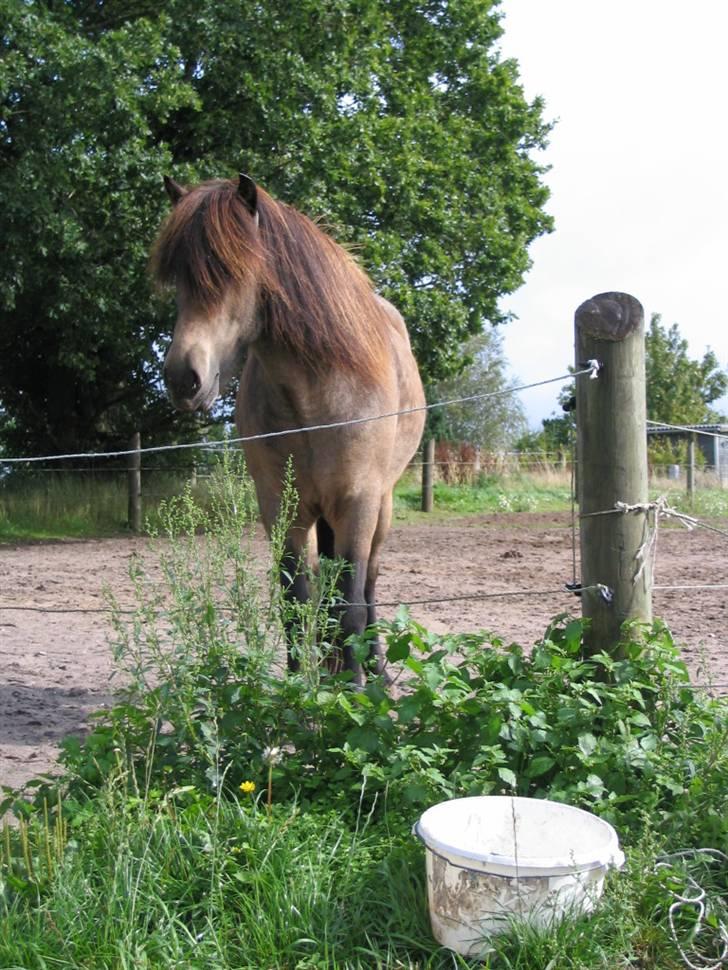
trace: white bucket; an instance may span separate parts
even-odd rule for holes
[[[430,915],[434,937],[445,946],[467,956],[477,955],[484,948],[484,936],[504,931],[514,919],[527,921],[535,927],[547,928],[566,916],[590,912],[601,894],[607,869],[623,867],[624,859],[614,827],[589,812],[550,800],[503,796],[479,796],[446,801],[426,810],[412,831],[425,843]]]

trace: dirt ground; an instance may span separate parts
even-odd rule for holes
[[[107,644],[108,620],[103,613],[51,613],[43,610],[103,607],[102,584],[109,583],[121,603],[131,604],[131,585],[127,573],[130,555],[145,545],[143,539],[122,539],[0,546],[0,784],[16,786],[53,768],[60,740],[69,733],[83,733],[89,713],[110,704],[113,688],[111,655]],[[550,618],[559,612],[579,612],[579,602],[562,588],[572,575],[571,531],[567,514],[517,514],[418,524],[395,524],[386,546],[377,599],[402,601],[505,591],[544,591],[541,595],[515,596],[505,599],[475,599],[411,606],[413,617],[437,632],[488,629],[508,642],[533,643],[542,635]],[[667,622],[680,644],[695,682],[714,684],[713,690],[728,693],[728,615],[726,590],[654,592],[654,612]],[[655,583],[659,585],[719,584],[728,582],[725,538],[701,529],[690,532],[678,527],[660,527]],[[263,561],[267,550],[261,536],[260,555]],[[395,608],[384,608],[379,613],[392,616]]]

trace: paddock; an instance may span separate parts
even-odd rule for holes
[[[0,612],[0,784],[16,786],[53,768],[59,743],[66,734],[82,734],[91,713],[110,703],[114,686],[103,585],[110,585],[120,603],[131,603],[131,584],[127,572],[130,556],[147,545],[142,538],[109,539],[5,546],[0,557],[1,604],[33,608]],[[488,630],[505,641],[531,644],[542,636],[551,616],[565,612],[580,615],[579,601],[563,587],[572,577],[572,533],[569,513],[517,513],[446,519],[418,516],[415,522],[396,521],[387,542],[378,595],[380,602],[431,601],[410,606],[414,619],[436,632]],[[707,684],[714,693],[728,693],[728,609],[725,589],[667,590],[654,589],[654,614],[667,622],[681,648],[695,684]],[[711,585],[725,582],[725,540],[702,528],[691,531],[667,521],[660,527],[655,574],[655,586]],[[258,547],[260,569],[267,568],[268,550],[261,530]],[[382,607],[382,617],[391,617],[397,607]]]

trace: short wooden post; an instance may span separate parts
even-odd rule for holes
[[[422,484],[421,509],[424,512],[432,512],[434,503],[433,494],[434,472],[435,446],[435,439],[431,437],[424,442],[423,447]]]
[[[695,456],[696,436],[694,432],[688,437],[687,483],[687,492],[691,505],[694,501],[695,485]]]
[[[132,532],[138,533],[142,532],[141,466],[141,444],[140,433],[136,432],[132,435],[129,443],[130,453],[127,457],[128,483],[128,523]]]
[[[602,364],[597,378],[579,377],[576,383],[577,450],[579,464],[578,487],[582,581],[582,614],[591,621],[586,637],[587,653],[605,651],[617,655],[622,625],[628,618],[651,622],[651,562],[642,567],[642,556],[649,555],[649,538],[654,527],[655,510],[613,511],[617,502],[635,505],[648,502],[648,475],[646,433],[644,310],[635,297],[622,293],[602,293],[583,303],[575,313],[576,369],[584,369],[585,362],[595,359]]]

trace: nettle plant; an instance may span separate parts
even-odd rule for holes
[[[411,818],[423,807],[445,798],[468,794],[507,793],[548,797],[586,806],[625,828],[652,827],[719,845],[728,833],[728,705],[695,692],[666,627],[631,628],[620,661],[603,654],[583,658],[581,621],[559,616],[532,650],[508,644],[489,634],[435,635],[413,621],[404,608],[354,644],[363,662],[369,652],[368,636],[383,636],[388,664],[385,678],[372,675],[363,691],[353,690],[346,674],[329,674],[321,663],[337,633],[331,610],[342,565],[324,562],[311,600],[305,607],[288,605],[281,596],[276,567],[297,498],[290,475],[269,568],[260,564],[260,539],[253,488],[236,460],[227,455],[212,483],[209,509],[201,509],[187,492],[163,508],[153,564],[138,560],[131,566],[137,604],[133,613],[115,612],[115,657],[126,678],[120,705],[102,715],[85,742],[67,741],[63,757],[73,780],[67,798],[94,791],[110,775],[123,775],[144,791],[191,784],[215,794],[236,793],[241,781],[255,781],[259,792],[271,785],[272,800],[353,811],[387,808]],[[298,675],[285,672],[284,621],[295,628],[302,665]]]

